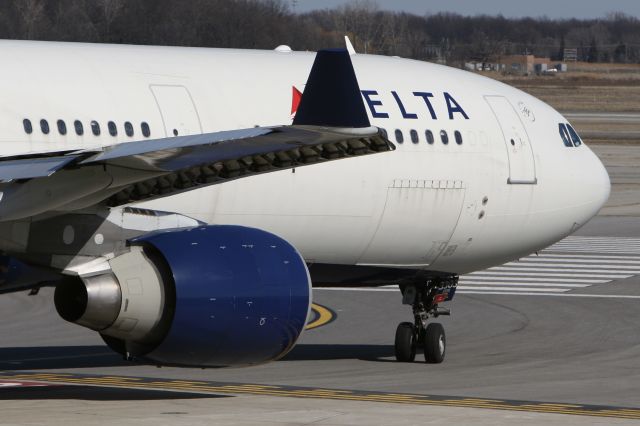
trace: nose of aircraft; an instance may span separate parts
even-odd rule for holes
[[[609,199],[611,188],[610,177],[605,167],[602,162],[594,152],[589,149],[590,158],[588,162],[585,166],[582,174],[585,178],[585,182],[587,191],[587,203],[592,207],[591,216],[595,216],[601,209]]]

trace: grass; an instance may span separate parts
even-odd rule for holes
[[[569,71],[551,76],[523,76],[503,75],[495,73],[486,73],[491,77],[502,81],[541,99],[560,111],[591,112],[640,112],[640,64],[594,64],[577,62],[568,64]]]
[[[560,85],[522,85],[514,84],[514,86],[548,103],[559,111],[592,112],[640,112],[640,81],[636,84],[630,85],[602,86],[595,80],[593,84],[577,85],[572,84]]]

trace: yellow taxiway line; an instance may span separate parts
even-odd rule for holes
[[[331,322],[336,318],[336,314],[328,308],[318,304],[313,303],[311,308],[315,315],[315,317],[313,321],[307,324],[305,329],[308,330],[314,329],[325,325]]]
[[[556,414],[562,414],[640,420],[640,409],[621,407],[597,406],[545,402],[517,401],[494,399],[479,399],[463,397],[410,394],[311,388],[292,386],[276,386],[257,384],[196,381],[138,377],[43,373],[6,372],[0,372],[0,381],[24,381],[68,385],[78,385],[117,388],[191,392],[202,394],[260,395],[284,397],[331,399],[336,400],[361,401],[402,404],[443,406],[493,409]],[[10,388],[1,391],[12,392]]]

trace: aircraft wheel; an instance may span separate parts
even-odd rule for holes
[[[440,363],[444,360],[446,348],[446,339],[443,326],[439,323],[429,323],[425,331],[425,351],[424,349],[425,361],[428,363]]]
[[[416,351],[416,344],[415,325],[409,322],[404,322],[399,324],[396,330],[395,341],[395,355],[397,360],[401,362],[414,362]]]

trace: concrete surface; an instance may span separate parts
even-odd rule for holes
[[[456,425],[493,425],[500,424],[539,425],[606,425],[629,424],[628,420],[609,418],[587,418],[578,416],[483,409],[414,406],[402,404],[374,403],[301,399],[292,400],[288,398],[243,396],[230,398],[178,399],[171,398],[147,401],[138,399],[127,399],[123,393],[119,399],[100,401],[64,401],[56,399],[2,401],[2,424],[7,426],[18,425],[46,426],[76,424],[86,426],[113,424],[126,426],[131,425],[188,425],[195,426],[226,425],[230,426],[245,425],[320,425],[324,426],[353,425],[372,425],[389,426],[449,424]]]
[[[23,293],[0,297],[0,370],[10,374],[33,373],[94,374],[168,380],[208,380],[233,384],[283,385],[310,388],[414,394],[466,398],[477,406],[488,398],[545,403],[553,413],[555,404],[592,404],[612,407],[613,418],[532,412],[403,403],[401,394],[395,403],[325,399],[320,391],[311,398],[298,391],[297,397],[256,396],[250,392],[226,393],[189,391],[168,386],[157,389],[108,388],[96,381],[75,386],[23,387],[0,386],[0,424],[9,425],[116,424],[120,425],[277,424],[319,424],[323,425],[376,424],[614,424],[632,421],[618,417],[640,418],[640,300],[640,278],[635,271],[629,277],[567,290],[562,297],[518,294],[459,294],[451,304],[453,317],[441,319],[447,331],[447,358],[442,365],[425,364],[419,354],[415,363],[396,363],[393,358],[393,336],[397,322],[409,320],[409,308],[401,306],[399,293],[393,289],[358,291],[316,290],[315,300],[338,313],[335,322],[307,332],[298,345],[284,360],[252,368],[214,370],[159,368],[126,363],[106,348],[95,333],[61,321],[55,313],[50,289],[31,297]],[[640,147],[595,146],[613,177],[613,196],[601,215],[577,233],[580,238],[603,237],[612,243],[597,243],[602,252],[572,252],[578,256],[595,256],[602,259],[624,256],[636,262],[635,238],[640,238],[639,180]],[[616,246],[616,238],[627,239],[630,253],[611,253],[607,247]]]
[[[573,124],[580,134],[587,142],[594,141],[613,143],[638,144],[640,141],[640,114],[635,112],[608,112],[600,111],[598,112],[563,112],[563,115]]]
[[[609,173],[612,185],[612,190],[610,198],[608,202],[599,214],[602,216],[640,216],[640,145],[633,145],[611,144],[608,143],[604,144],[599,144],[589,145],[592,150],[598,155]]]

